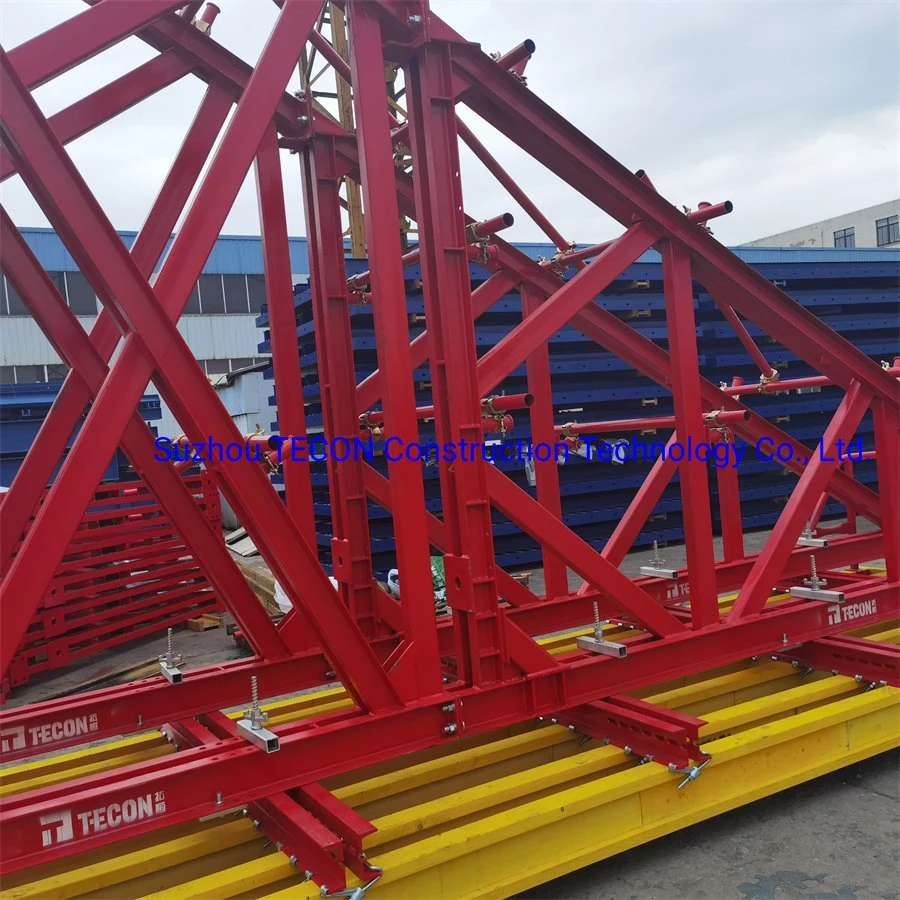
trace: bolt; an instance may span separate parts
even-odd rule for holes
[[[447,735],[453,735],[457,730],[457,725],[454,723],[450,723],[443,727],[443,733]]]
[[[138,714],[137,721],[137,723],[139,727],[143,725],[143,719],[141,714]]]
[[[574,732],[576,730],[575,727],[575,726],[570,724],[568,727],[568,729],[570,732]]]
[[[786,633],[783,633],[782,638],[782,644],[786,646],[788,643],[788,637]]]
[[[304,879],[305,881],[309,881],[311,880],[313,876],[313,872],[310,870],[305,870],[304,873]]]
[[[292,855],[289,859],[289,864],[294,867],[296,867],[298,859],[296,855]]]
[[[222,791],[216,791],[215,802],[217,806],[221,806],[224,803]]]
[[[329,679],[333,679],[337,676],[334,670],[329,670],[325,672],[325,678]]]
[[[309,117],[305,115],[300,115],[297,120],[299,124],[304,125],[308,123],[309,121]]]
[[[251,675],[251,698],[254,709],[259,709],[258,679],[256,675]]]
[[[280,851],[283,850],[284,844],[280,841],[275,844],[276,850]]]
[[[167,642],[166,646],[167,652],[167,657],[171,657],[173,653],[173,630],[170,626],[167,630]]]
[[[625,754],[630,755],[633,753],[632,749],[630,746],[626,745],[623,749]]]
[[[449,702],[451,703],[444,704],[441,708],[444,713],[452,713],[456,710],[456,706],[455,702]]]
[[[596,600],[593,602],[594,626],[594,635],[597,640],[602,640],[602,625],[599,612],[599,606]]]
[[[423,18],[419,15],[410,15],[407,20],[409,25],[414,26],[420,24]]]
[[[257,830],[259,829],[260,825],[260,824],[259,820],[254,819],[252,822],[252,827]]]

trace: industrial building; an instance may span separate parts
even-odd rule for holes
[[[890,201],[839,215],[817,222],[747,242],[743,246],[806,248],[813,247],[856,248],[883,248],[900,247],[900,198]]]

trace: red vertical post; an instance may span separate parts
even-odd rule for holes
[[[276,131],[272,127],[260,144],[255,163],[269,320],[277,411],[280,433],[301,438],[306,438],[306,424],[300,363],[281,164]],[[316,546],[315,522],[309,465],[287,462],[283,467],[288,512],[312,548]]]
[[[540,443],[554,446],[557,442],[554,421],[549,351],[547,344],[543,344],[526,358],[526,369],[528,392],[533,395],[534,401],[529,411],[533,444]],[[538,502],[562,521],[562,513],[558,464],[555,458],[543,460],[535,458],[534,462]],[[546,598],[551,599],[568,594],[567,568],[564,562],[546,546],[541,546]],[[534,296],[533,289],[522,283],[520,290],[523,317],[527,317],[540,306],[540,300]]]
[[[715,468],[718,491],[718,500],[723,548],[723,559],[728,562],[742,558],[744,554],[744,543],[739,488],[739,474],[737,468],[733,467],[729,458],[728,464]],[[731,431],[725,434],[711,429],[709,433],[710,443],[723,443],[726,447],[735,440]]]
[[[663,247],[663,278],[670,350],[672,361],[672,386],[676,431],[683,446],[696,445],[706,438],[702,410],[690,257],[667,241]],[[694,629],[718,622],[718,600],[707,467],[705,462],[686,458],[680,464],[680,480],[691,603],[691,615]]]
[[[884,551],[888,579],[893,581],[900,577],[900,418],[896,408],[889,407],[887,403],[880,401],[873,405],[877,468],[880,496],[882,500],[882,523]],[[848,506],[848,518],[851,511]]]
[[[388,122],[381,29],[374,4],[355,2],[350,6],[350,58],[364,203],[366,240],[370,265],[372,293],[377,299],[373,306],[379,366],[382,374],[386,435],[398,438],[405,447],[418,443],[418,429],[406,307],[406,295],[402,264],[392,142]],[[441,688],[423,480],[420,462],[403,458],[388,463],[394,517],[393,521],[406,636],[413,646],[413,656],[407,655],[407,672],[417,681],[420,694],[431,693]]]
[[[339,199],[340,176],[336,170],[334,140],[327,136],[317,134],[303,150],[301,157],[310,267],[310,277],[323,418],[326,438],[348,440],[350,447],[359,436],[359,420],[355,410],[356,384]],[[333,573],[340,586],[342,598],[352,611],[364,633],[372,636],[377,630],[374,574],[372,570],[367,498],[363,480],[363,462],[352,455],[339,463],[330,452],[326,461],[328,474],[333,536],[331,549]]]
[[[490,619],[495,629],[489,639],[478,628],[478,622],[497,612],[498,600],[494,572],[491,511],[485,471],[487,465],[480,451],[483,441],[469,269],[462,200],[450,53],[447,45],[431,44],[412,58],[406,72],[417,219],[419,232],[426,317],[430,337],[432,389],[438,443],[453,442],[460,450],[460,458],[451,464],[441,462],[441,483],[444,517],[450,548],[445,557],[448,601],[453,609],[462,677],[475,683],[493,680],[501,675],[495,648],[503,649],[496,616]],[[492,640],[490,660],[484,658],[486,640]]]

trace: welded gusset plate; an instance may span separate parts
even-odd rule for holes
[[[552,719],[563,725],[570,726],[584,735],[622,748],[635,757],[681,768],[690,767],[691,761],[703,758],[699,748],[700,729],[706,724],[704,720],[631,697],[616,696],[597,701],[564,711]]]

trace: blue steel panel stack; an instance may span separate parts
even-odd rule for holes
[[[41,426],[61,387],[62,382],[44,382],[38,383],[0,385],[0,485],[8,487],[19,468],[25,455],[37,437]],[[103,482],[129,478],[127,459],[119,449],[112,459],[103,477]],[[161,405],[157,395],[146,395],[140,400],[139,413],[146,422],[161,419]],[[69,441],[70,446],[84,419],[86,410]]]
[[[876,360],[891,359],[899,352],[898,313],[900,306],[900,253],[893,251],[801,251],[745,248],[737,254]],[[668,415],[672,413],[671,395],[572,328],[564,328],[549,341],[556,424]],[[560,472],[565,522],[596,548],[603,546],[650,467],[640,460],[619,465],[571,456]],[[629,269],[596,301],[644,336],[667,347],[659,256],[650,252]],[[760,374],[702,286],[694,285],[701,373],[714,382],[730,382],[735,375],[755,384]],[[740,464],[739,473],[745,528],[772,525],[796,479],[778,461],[762,461],[751,446]],[[842,394],[839,390],[827,388],[800,395],[748,396],[747,403],[796,438],[812,444],[821,435]],[[310,288],[298,285],[295,297],[308,426],[311,434],[322,427]],[[476,321],[476,337],[480,356],[521,320],[520,296],[509,293]],[[680,540],[683,534],[677,477],[657,505],[637,543]],[[498,563],[506,567],[533,564],[541,558],[535,543],[496,512],[494,532]],[[377,367],[371,307],[351,306],[357,383]],[[371,503],[369,513],[373,555],[380,578],[395,564],[390,513]],[[328,565],[331,528],[327,479],[324,463],[312,463],[320,553]],[[818,374],[747,322],[766,357],[785,379]],[[411,340],[425,327],[418,266],[406,269]],[[422,465],[430,509],[439,514],[437,466]],[[496,392],[513,394],[526,391],[525,367],[516,369]],[[428,364],[415,371],[419,405],[430,404]],[[514,412],[515,427],[506,439],[528,439],[530,432],[527,411]],[[523,486],[527,484],[522,462],[496,462]],[[874,463],[856,464],[856,475],[868,484],[875,480]],[[872,446],[872,420],[867,416],[859,430],[867,449]],[[666,442],[668,431],[636,436],[645,443]],[[348,260],[348,276],[368,268],[366,261]],[[487,277],[485,270],[472,266],[473,289]],[[434,439],[430,423],[422,423],[421,441]],[[547,248],[530,245],[531,255],[552,254]],[[256,322],[264,329],[268,323],[265,309]],[[830,503],[825,514],[842,512],[838,504]],[[271,351],[266,330],[260,352]],[[710,477],[714,518],[716,481]],[[375,466],[385,470],[383,458]]]

